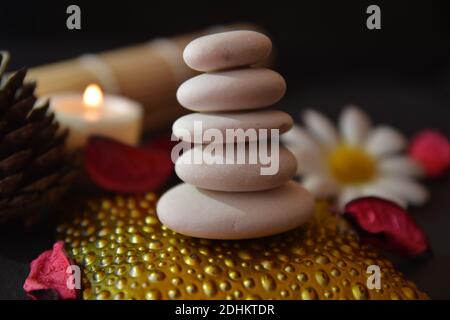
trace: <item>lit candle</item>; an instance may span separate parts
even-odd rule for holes
[[[68,148],[72,150],[84,146],[89,136],[94,135],[100,135],[112,138],[130,145],[137,145],[141,134],[143,113],[141,104],[124,97],[113,95],[104,95],[99,86],[95,85],[89,85],[83,94],[77,93],[58,93],[50,97],[50,106],[60,124],[64,128],[69,128],[70,132],[67,141]]]

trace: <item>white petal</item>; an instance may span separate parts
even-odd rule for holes
[[[288,131],[286,133],[282,134],[280,138],[282,142],[286,145],[294,146],[298,146],[302,148],[306,148],[313,152],[320,150],[320,146],[314,138],[304,129],[301,126],[294,124],[292,128]]]
[[[305,148],[299,145],[287,145],[286,147],[293,153],[297,161],[297,175],[303,175],[311,173],[320,173],[327,172],[327,167],[323,157],[321,153],[311,151],[307,148]]]
[[[403,135],[393,128],[386,126],[380,126],[371,131],[368,136],[365,145],[366,150],[373,155],[378,158],[401,151],[403,149],[406,147],[407,142]]]
[[[302,185],[308,190],[317,198],[324,198],[333,197],[337,195],[339,191],[339,186],[337,182],[330,176],[324,175],[311,174],[306,176],[302,181]]]
[[[419,164],[411,158],[407,156],[394,156],[381,160],[379,164],[378,169],[382,175],[389,176],[389,175],[398,176],[403,176],[420,177],[424,174],[423,170]]]
[[[361,188],[357,187],[345,187],[347,188],[343,189],[339,195],[338,200],[338,205],[339,209],[343,209],[347,203],[357,198],[361,197],[362,193],[362,192]]]
[[[426,202],[429,196],[428,190],[418,183],[408,178],[404,177],[381,177],[374,183],[377,187],[382,188],[385,192],[390,193],[399,198],[405,199],[409,203],[416,205],[420,205]]]
[[[297,174],[302,175],[314,172],[324,172],[326,169],[321,147],[308,132],[298,125],[294,125],[291,130],[290,130],[281,136],[281,140],[294,155],[296,158],[298,163],[297,168]]]
[[[339,126],[340,132],[345,143],[352,145],[362,145],[366,138],[371,126],[371,123],[369,118],[362,110],[355,106],[351,105],[345,108],[341,114],[339,121]]]
[[[303,120],[308,130],[325,148],[330,149],[334,148],[338,142],[338,135],[336,129],[332,123],[326,117],[319,113],[313,110],[308,110],[303,113]]]
[[[408,207],[407,206],[407,202],[406,200],[402,198],[397,196],[390,192],[388,192],[383,188],[379,186],[375,185],[369,185],[363,188],[362,189],[362,195],[365,196],[373,196],[381,198],[392,201],[393,202],[404,208]]]

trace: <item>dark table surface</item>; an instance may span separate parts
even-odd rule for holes
[[[346,103],[357,103],[372,116],[374,123],[385,123],[397,127],[409,137],[422,128],[438,128],[450,138],[450,48],[448,39],[450,2],[445,0],[425,1],[377,1],[382,10],[382,29],[374,31],[366,28],[366,7],[373,2],[361,1],[290,1],[285,3],[278,1],[229,1],[195,5],[193,1],[144,1],[140,0],[116,1],[77,1],[82,7],[83,26],[81,31],[68,31],[66,27],[66,8],[71,1],[2,1],[0,8],[0,49],[9,49],[13,56],[12,69],[26,65],[30,67],[76,56],[83,53],[100,51],[144,41],[155,37],[175,35],[211,26],[240,21],[249,21],[264,27],[274,41],[279,69],[288,82],[288,94],[279,104],[280,108],[288,111],[297,119],[301,108],[315,108],[334,118]],[[421,261],[395,260],[397,267],[433,298],[450,298],[450,175],[426,183],[431,192],[431,199],[425,206],[409,210],[428,235],[435,256]],[[18,224],[0,225],[0,299],[26,299],[22,289],[30,261],[53,244],[56,218],[53,216],[28,231]]]
[[[397,127],[409,137],[422,128],[438,128],[450,137],[450,99],[445,81],[417,81],[383,75],[371,77],[347,74],[341,77],[334,76],[322,77],[304,82],[290,84],[286,98],[279,104],[279,108],[289,111],[298,122],[298,114],[302,108],[315,108],[335,119],[343,105],[350,103],[358,104],[371,115],[375,124],[385,123]],[[418,208],[411,208],[410,212],[428,235],[434,255],[426,260],[394,260],[397,267],[433,299],[450,299],[450,293],[450,217],[450,175],[445,176],[435,181],[425,181],[431,192],[431,199],[425,206]],[[0,299],[26,299],[22,286],[29,270],[29,263],[41,252],[51,247],[55,240],[55,217],[50,217],[31,229],[24,229],[19,223],[10,223],[0,226]]]

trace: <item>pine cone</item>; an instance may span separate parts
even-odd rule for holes
[[[74,157],[65,152],[64,145],[68,131],[61,131],[53,113],[48,111],[49,107],[49,101],[35,105],[37,99],[34,93],[36,87],[35,83],[23,82],[27,72],[24,68],[9,76],[5,75],[9,59],[8,53],[0,52],[0,221],[19,216],[30,217],[38,215],[43,208],[57,199],[69,186],[75,175],[75,171],[72,162]]]

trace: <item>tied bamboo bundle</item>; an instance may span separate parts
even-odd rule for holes
[[[28,77],[39,82],[38,94],[42,96],[50,96],[54,93],[65,91],[83,91],[90,83],[99,83],[107,93],[120,94],[141,102],[144,107],[144,132],[150,132],[165,128],[175,119],[186,112],[178,103],[176,99],[176,91],[178,86],[187,79],[195,75],[193,70],[189,69],[183,62],[182,55],[184,47],[195,38],[203,35],[237,29],[261,30],[254,25],[240,24],[207,29],[202,31],[174,37],[169,39],[163,38],[153,40],[149,42],[98,54],[90,54],[74,59],[34,68],[29,71]],[[263,65],[270,63],[272,57],[268,57]]]

